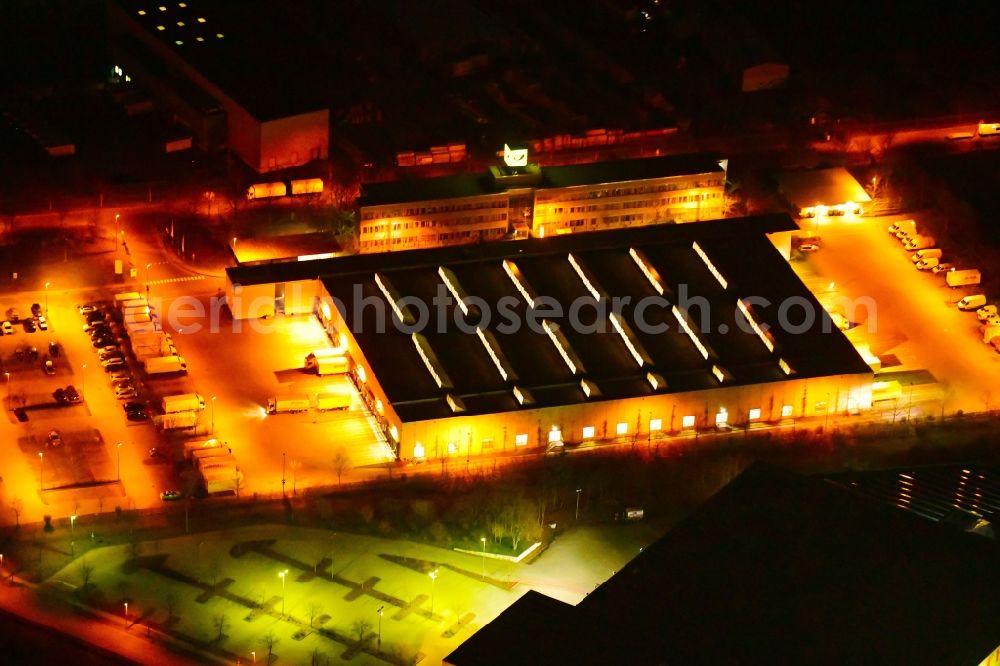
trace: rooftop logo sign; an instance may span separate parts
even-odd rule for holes
[[[504,161],[507,167],[523,167],[528,165],[528,148],[511,148],[508,144],[504,144]]]

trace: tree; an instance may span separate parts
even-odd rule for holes
[[[322,605],[316,602],[310,602],[307,606],[307,610],[309,617],[310,622],[309,624],[310,628],[313,628],[315,618],[321,613],[323,609]]]
[[[342,481],[342,475],[351,469],[352,465],[350,458],[343,446],[337,449],[337,450],[333,459],[333,467],[338,479],[338,485],[341,485]]]
[[[352,624],[352,631],[358,636],[358,640],[362,645],[366,643],[366,638],[372,628],[372,623],[365,619],[357,619]]]
[[[217,631],[216,641],[221,642],[225,635],[225,631],[229,626],[228,619],[225,614],[219,614],[214,616],[212,622]]]
[[[512,541],[512,547],[516,552],[522,539],[536,539],[540,533],[540,528],[536,518],[537,514],[536,509],[528,499],[522,496],[510,503],[505,514],[505,523],[507,527],[507,531]]]
[[[91,583],[94,570],[94,566],[85,558],[80,561],[79,570],[82,583],[82,587],[85,591]]]
[[[264,646],[267,650],[267,659],[266,663],[270,665],[270,663],[274,647],[281,641],[275,636],[273,631],[270,631],[260,639],[260,644]]]
[[[20,516],[23,510],[24,504],[22,499],[16,496],[11,503],[11,509],[15,516],[16,523],[15,527],[18,528],[20,527]]]

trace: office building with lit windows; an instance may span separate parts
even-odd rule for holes
[[[363,187],[360,203],[360,225],[359,246],[362,253],[417,249],[513,238],[537,237],[720,218],[723,213],[726,162],[708,154],[690,154],[554,167],[496,165],[485,173],[369,184]]]
[[[333,338],[345,343],[353,363],[353,381],[401,459],[425,459],[526,449],[562,448],[600,441],[651,441],[677,433],[771,424],[808,417],[860,413],[871,406],[873,372],[788,265],[784,249],[797,226],[787,215],[771,215],[412,251],[228,269],[227,300],[235,318],[269,316],[275,313],[315,313]]]

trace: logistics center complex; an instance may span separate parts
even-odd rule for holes
[[[651,441],[667,434],[750,426],[828,414],[856,413],[871,407],[873,371],[787,264],[788,248],[797,226],[789,216],[781,214],[419,250],[234,267],[227,272],[227,302],[235,319],[313,312],[350,359],[350,377],[399,458],[414,460],[506,452],[519,448],[556,449],[597,441]]]

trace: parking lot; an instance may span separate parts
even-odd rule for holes
[[[848,311],[847,318],[854,326],[845,333],[858,346],[868,345],[872,353],[882,358],[882,378],[897,377],[913,400],[912,416],[983,410],[999,397],[994,391],[1000,356],[988,345],[982,344],[977,316],[972,312],[960,312],[954,304],[965,295],[979,292],[979,287],[948,288],[943,275],[915,269],[910,252],[886,230],[896,220],[914,218],[910,214],[890,217],[860,218],[855,222],[836,220],[816,228],[823,248],[791,263],[824,305],[835,303],[859,304],[853,315]],[[945,256],[941,258],[961,268],[975,268],[959,257]]]

